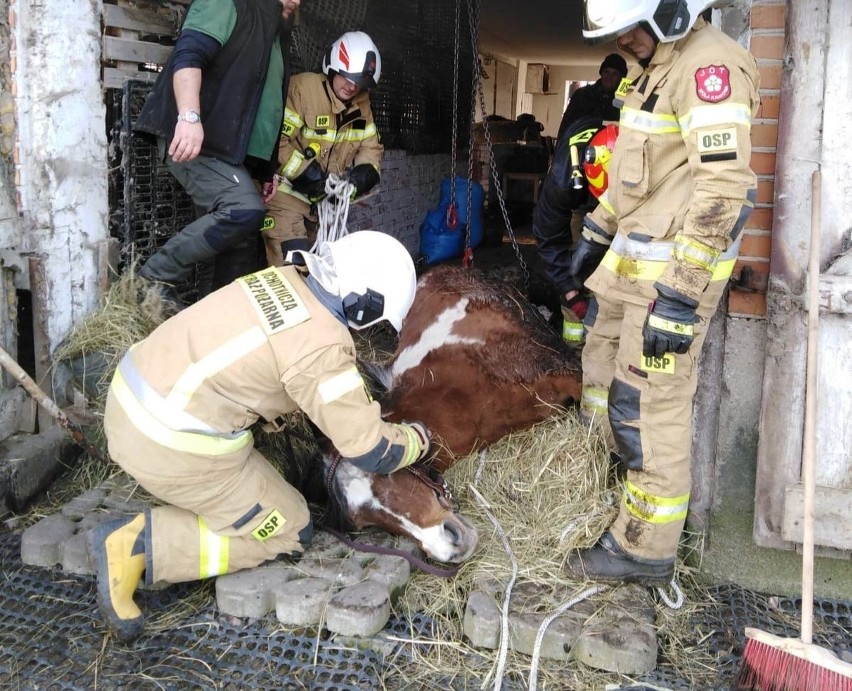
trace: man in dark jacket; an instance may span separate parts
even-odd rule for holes
[[[600,78],[592,84],[577,89],[571,97],[564,113],[558,130],[557,141],[561,138],[567,127],[581,118],[592,117],[605,121],[619,121],[619,110],[613,103],[615,92],[621,81],[626,76],[628,71],[625,59],[617,53],[612,53],[607,56],[601,64],[599,70]]]
[[[175,235],[140,267],[141,277],[172,285],[186,278],[196,263],[216,260],[212,289],[223,286],[238,276],[256,269],[259,232],[265,213],[264,201],[273,195],[272,177],[277,165],[279,138],[287,86],[290,20],[301,0],[195,0],[191,5],[172,54],[137,119],[134,130],[157,137],[159,149],[171,173],[186,190],[203,214]]]

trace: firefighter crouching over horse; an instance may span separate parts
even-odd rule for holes
[[[96,527],[90,534],[89,551],[97,572],[98,605],[117,639],[130,640],[143,629],[143,615],[132,599],[143,572],[146,583],[193,581],[255,566],[281,555],[300,555],[312,539],[312,525],[306,501],[254,447],[251,426],[260,419],[271,421],[301,409],[332,442],[344,459],[369,472],[390,473],[414,463],[428,453],[430,432],[420,422],[393,424],[382,420],[378,402],[371,401],[356,367],[356,349],[348,328],[361,329],[386,318],[398,331],[415,295],[415,267],[405,247],[392,237],[375,231],[360,231],[320,247],[317,254],[303,256],[307,268],[273,267],[239,278],[163,323],[152,334],[129,350],[117,368],[108,394],[104,423],[110,456],[151,494],[168,504]]]
[[[371,110],[369,91],[377,86],[381,75],[381,57],[373,41],[365,32],[347,32],[334,42],[323,58],[322,73],[300,73],[291,78],[281,133],[279,187],[268,204],[262,232],[269,266],[281,265],[288,250],[308,250],[314,241],[308,239],[308,230],[314,231],[317,218],[311,206],[325,198],[328,174],[344,176],[353,187],[351,194],[353,200],[366,194],[379,182],[383,150]]]
[[[596,546],[570,554],[565,568],[573,575],[603,581],[632,581],[651,585],[668,583],[673,575],[676,553],[689,502],[693,399],[697,384],[696,366],[709,322],[722,296],[738,253],[742,230],[754,203],[756,179],[750,168],[750,125],[759,103],[759,75],[754,57],[698,15],[711,3],[704,0],[586,0],[586,39],[616,41],[619,48],[633,54],[641,63],[628,74],[618,136],[610,164],[607,200],[587,216],[583,236],[572,258],[573,273],[578,276],[597,266],[585,284],[594,294],[584,321],[588,334],[582,357],[584,385],[580,410],[590,419],[608,425],[627,474],[619,515]]]

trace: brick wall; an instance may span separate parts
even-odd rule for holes
[[[351,207],[347,225],[349,230],[374,229],[383,231],[399,239],[415,258],[419,256],[420,236],[420,227],[427,212],[436,207],[439,199],[441,179],[450,176],[450,156],[446,154],[422,155],[411,155],[401,150],[385,150],[381,166],[381,182],[376,192]]]
[[[751,12],[751,38],[749,47],[759,66],[761,82],[760,93],[761,103],[752,127],[752,153],[751,166],[758,178],[757,204],[754,211],[746,224],[743,240],[735,273],[735,281],[729,294],[728,311],[732,316],[761,317],[766,316],[766,290],[768,282],[773,213],[774,185],[783,57],[785,44],[786,0],[754,0]]]

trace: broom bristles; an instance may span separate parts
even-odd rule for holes
[[[826,649],[794,639],[782,638],[756,629],[746,628],[747,640],[742,659],[742,664],[734,687],[741,691],[852,691],[852,666],[842,661]]]

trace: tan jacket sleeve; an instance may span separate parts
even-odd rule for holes
[[[371,400],[355,364],[355,355],[345,346],[329,346],[302,360],[284,374],[283,382],[287,393],[330,440],[343,457],[369,472],[389,473],[411,464],[420,458],[427,450],[419,435],[409,425],[388,423],[382,419],[379,403]]]

